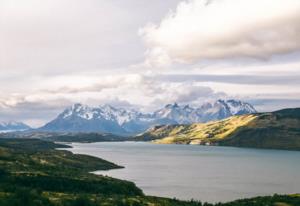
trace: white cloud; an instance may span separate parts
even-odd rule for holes
[[[136,32],[140,26],[145,24],[148,21],[156,21],[162,18],[169,8],[174,6],[181,0],[151,0],[129,0],[125,1],[105,0],[23,0],[0,0],[0,71],[7,70],[5,71],[25,75],[57,75],[75,73],[86,71],[95,71],[119,68],[126,68],[127,65],[142,61],[144,48]]]
[[[172,102],[195,104],[204,100],[222,97],[224,93],[239,98],[271,95],[271,98],[284,99],[288,96],[294,100],[299,98],[299,84],[296,79],[300,74],[299,52],[272,56],[271,61],[264,61],[265,66],[251,59],[238,59],[214,60],[219,58],[252,56],[260,58],[266,58],[272,55],[292,51],[299,48],[299,0],[215,0],[206,5],[207,1],[187,0],[132,0],[118,1],[96,0],[29,0],[25,1],[15,0],[0,0],[0,46],[0,116],[0,120],[20,120],[37,126],[53,118],[65,107],[73,103],[78,102],[95,105],[108,103],[117,106],[130,107],[134,106],[149,111]],[[144,48],[140,37],[135,34],[138,28],[148,22],[161,22],[162,23],[149,25],[140,31],[147,46],[146,61],[141,64],[135,65],[144,60],[143,54]],[[206,58],[214,58],[209,60],[202,61],[195,65],[171,64],[175,62],[184,62],[197,61]],[[157,70],[148,66],[172,66],[172,70]],[[168,10],[175,7],[180,1],[177,9],[161,20]],[[287,103],[276,101],[275,106],[285,107]],[[248,77],[252,79],[242,80]],[[290,64],[291,60],[296,62]]]
[[[90,105],[109,104],[129,108],[136,108],[146,112],[155,110],[169,103],[177,102],[183,104],[198,105],[205,101],[213,100],[221,98],[253,99],[265,99],[268,97],[272,99],[285,99],[289,98],[295,106],[300,101],[294,101],[299,99],[299,86],[295,79],[293,84],[284,84],[284,81],[290,81],[293,76],[289,77],[281,83],[278,83],[278,78],[267,76],[259,80],[268,82],[264,84],[250,83],[242,84],[234,78],[243,78],[248,76],[218,76],[219,81],[215,81],[216,75],[210,75],[194,74],[183,76],[182,73],[179,77],[172,75],[163,75],[153,74],[145,75],[134,73],[124,73],[126,74],[83,76],[69,76],[49,77],[40,82],[38,88],[22,92],[0,93],[0,120],[17,120],[26,122],[36,126],[40,126],[44,123],[52,119],[66,107],[74,103],[79,102]],[[283,108],[284,103],[278,101],[273,103],[274,108]],[[262,105],[264,110],[271,110]],[[271,82],[276,81],[276,86]],[[250,74],[249,78],[254,78]]]
[[[162,65],[164,66],[172,61],[177,62],[186,62],[197,61],[203,59],[219,59],[237,57],[249,57],[263,59],[268,58],[275,54],[282,54],[295,51],[300,49],[300,0],[190,0],[181,2],[178,6],[175,12],[171,12],[163,19],[159,25],[149,24],[140,30],[140,34],[148,47],[146,63],[153,66]]]
[[[175,102],[182,103],[200,103],[205,99],[215,99],[220,97],[220,93],[215,93],[211,88],[202,86],[196,83],[182,82],[162,82],[153,75],[129,74],[121,74],[119,75],[111,75],[95,77],[82,76],[81,78],[77,76],[61,77],[56,77],[48,79],[43,85],[40,85],[41,90],[32,90],[25,93],[15,93],[0,95],[0,120],[16,119],[22,121],[33,124],[33,126],[40,126],[47,121],[52,119],[66,107],[73,103],[79,102],[95,106],[101,104],[110,104],[114,106],[140,109],[143,111],[151,111],[159,108],[169,103]],[[66,80],[64,83],[59,80],[62,78]],[[76,83],[81,81],[81,85]]]

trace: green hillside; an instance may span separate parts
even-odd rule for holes
[[[149,130],[143,134],[135,137],[135,140],[140,141],[152,141],[156,143],[166,144],[170,144],[174,143],[179,144],[197,144],[233,146],[243,147],[266,148],[300,150],[300,108],[293,109],[287,109],[269,113],[263,113],[235,116],[223,120],[206,123],[200,123],[188,125],[177,125],[157,126]]]

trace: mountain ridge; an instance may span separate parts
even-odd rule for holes
[[[244,114],[256,113],[256,111],[252,105],[238,100],[217,100],[216,102],[203,104],[195,108],[188,105],[169,104],[162,108],[151,113],[142,113],[133,109],[129,110],[121,108],[117,108],[107,105],[95,107],[91,107],[78,103],[75,104],[67,108],[54,119],[37,130],[45,131],[62,131],[85,132],[101,132],[122,135],[129,135],[141,133],[145,131],[149,128],[155,125],[160,125],[189,124],[199,122],[205,122],[222,119],[235,115]]]
[[[18,131],[28,130],[32,128],[31,127],[22,122],[12,121],[3,121],[1,122],[0,123],[0,132]]]
[[[152,141],[156,143],[167,144],[189,144],[214,145],[244,147],[258,148],[281,149],[300,150],[300,108],[292,108],[290,109],[285,109],[273,112],[239,115],[230,117],[226,119],[205,123],[198,123],[187,125],[163,125],[154,127],[148,130],[144,133],[135,137],[135,141]]]

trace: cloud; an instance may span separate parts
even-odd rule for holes
[[[172,74],[168,75],[161,75],[157,77],[162,81],[177,82],[214,82],[234,84],[257,85],[288,85],[299,86],[300,84],[300,76],[299,74],[291,75],[271,76],[255,75],[216,75],[196,74]]]
[[[227,97],[228,96],[224,93],[220,92],[216,92],[212,89],[211,88],[206,86],[202,86],[196,83],[187,82],[173,83],[165,83],[167,82],[160,84],[156,84],[155,88],[157,92],[152,96],[151,105],[155,105],[156,107],[157,108],[162,106],[166,104],[175,102],[183,104],[199,105],[202,103],[210,100],[214,100]]]
[[[300,52],[271,56],[299,49],[299,0],[217,0],[211,1],[189,0],[132,0],[128,1],[80,0],[29,0],[25,1],[13,0],[0,0],[0,11],[1,15],[0,28],[0,98],[0,120],[19,120],[38,126],[53,118],[67,106],[76,102],[94,105],[109,103],[115,106],[139,108],[149,112],[171,102],[195,104],[208,99],[222,98],[226,94],[231,96],[240,94],[240,98],[247,96],[252,97],[260,93],[263,99],[267,94],[277,95],[271,98],[284,99],[289,95],[291,99],[299,99]],[[144,59],[143,52],[145,48],[136,33],[139,27],[149,22],[156,22],[160,24],[149,24],[139,31],[147,46],[146,61],[140,64]],[[272,56],[271,60],[266,62],[258,62],[251,59],[215,60],[221,58],[250,56],[263,59]],[[195,62],[202,59],[209,59],[194,65],[171,64],[173,62]],[[150,66],[171,66],[172,70],[157,71]],[[163,18],[170,8],[174,8],[180,2],[177,9]],[[273,103],[284,107],[284,102]],[[297,62],[292,65],[287,63],[291,61]],[[265,64],[268,66],[260,66],[256,64]]]
[[[248,57],[252,58],[265,59],[277,54],[283,54],[296,51],[300,49],[300,0],[202,0],[189,0],[183,1],[177,6],[176,12],[172,11],[158,24],[149,24],[140,29],[139,33],[142,37],[148,49],[146,53],[146,64],[152,66],[165,66],[173,62],[185,63],[207,59],[240,58]]]
[[[117,88],[121,86],[123,87],[129,85],[138,85],[145,81],[143,75],[135,74],[124,74],[120,75],[114,74],[116,75],[108,75],[99,77],[87,76],[63,76],[52,78],[48,82],[45,86],[46,87],[43,91],[47,93],[63,93],[68,94],[86,92],[99,92],[106,89],[110,89]]]
[[[0,99],[0,120],[6,121],[11,120],[15,120],[24,122],[32,126],[40,126],[44,124],[45,120],[49,120],[54,118],[62,109],[62,105],[66,106],[71,104],[72,102],[66,99],[58,97],[52,100],[37,101],[33,101],[27,100],[27,96],[10,98],[11,104],[4,99]],[[13,105],[12,103],[13,100]]]
[[[49,76],[91,71],[108,70],[120,68],[126,68],[126,66],[143,60],[143,47],[136,33],[139,27],[149,21],[157,21],[163,17],[170,7],[174,7],[180,0],[131,0],[127,1],[105,0],[30,0],[23,1],[17,0],[0,0],[0,54],[1,58],[0,65],[0,70],[5,70],[26,76],[39,74]]]
[[[143,111],[153,111],[169,103],[175,102],[182,103],[200,103],[205,99],[215,99],[220,97],[220,93],[214,92],[211,88],[202,86],[195,82],[168,82],[161,81],[153,75],[129,74],[122,74],[114,76],[110,75],[98,77],[90,77],[90,83],[83,81],[78,85],[78,77],[74,76],[74,82],[71,77],[67,78],[64,85],[60,80],[61,77],[50,79],[40,88],[51,88],[48,83],[52,81],[54,86],[59,81],[61,83],[50,90],[44,89],[27,91],[27,93],[13,93],[0,96],[0,120],[14,120],[23,121],[34,126],[39,126],[52,119],[66,107],[74,103],[79,102],[94,106],[104,104],[110,104],[117,107],[130,108],[134,108]],[[87,80],[89,77],[81,77]]]
[[[270,111],[274,111],[278,110],[283,109],[282,105],[285,105],[284,108],[294,108],[299,107],[300,103],[300,101],[299,99],[279,98],[280,99],[274,98],[269,98],[265,97],[257,98],[253,97],[250,99],[246,99],[246,101],[254,105],[257,111],[263,111],[265,112]]]
[[[40,82],[39,87],[35,90],[30,90],[18,93],[16,92],[0,93],[0,120],[14,120],[23,121],[33,126],[40,126],[46,122],[54,118],[66,107],[74,103],[79,102],[93,106],[104,104],[110,104],[117,107],[130,108],[134,108],[146,112],[155,110],[167,104],[175,102],[182,104],[198,105],[204,102],[221,98],[251,99],[282,99],[285,101],[274,101],[273,107],[267,108],[271,104],[272,100],[267,103],[262,104],[258,102],[260,111],[269,110],[272,108],[282,108],[288,105],[296,105],[300,102],[295,100],[299,99],[299,84],[297,80],[299,73],[295,73],[295,75],[283,76],[281,73],[275,76],[236,75],[195,74],[152,74],[123,73],[125,74],[84,76],[66,76],[52,77]],[[293,104],[288,104],[291,100]],[[289,101],[285,100],[289,97]]]

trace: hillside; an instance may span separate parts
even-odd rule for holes
[[[135,140],[152,141],[156,143],[171,144],[171,143],[182,144],[197,144],[218,145],[244,147],[265,148],[300,150],[300,108],[293,109],[287,109],[269,113],[247,114],[246,115],[234,116],[220,121],[216,121],[202,124],[200,123],[188,125],[179,125],[157,126],[149,130],[143,134],[136,137]]]

